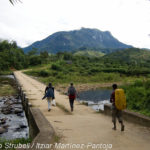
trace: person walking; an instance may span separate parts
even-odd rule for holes
[[[75,86],[74,88],[73,83],[71,83],[69,88],[68,89],[68,93],[69,101],[71,109],[72,112],[74,108],[74,101],[76,97],[77,92],[76,91]]]
[[[115,91],[118,87],[117,88],[117,84],[113,84],[112,86],[113,90],[112,95],[111,93],[110,101],[112,104],[112,118],[113,126],[114,124],[113,130],[116,130],[116,118],[118,118],[118,120],[121,125],[121,131],[124,131],[124,126],[122,116],[122,110],[117,109],[115,103]]]
[[[51,102],[54,98],[55,100],[54,91],[54,87],[52,87],[52,83],[48,83],[50,84],[45,88],[45,94],[43,98],[42,99],[42,100],[46,98],[47,98],[48,106],[48,111],[52,110],[51,109]]]

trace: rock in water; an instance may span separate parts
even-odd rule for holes
[[[8,131],[6,130],[8,129],[6,129],[2,127],[0,127],[0,134],[2,134]]]
[[[16,108],[14,111],[15,114],[22,113],[24,111],[21,109]]]

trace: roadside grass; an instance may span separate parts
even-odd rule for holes
[[[133,82],[138,79],[140,79],[142,80],[146,77],[142,76],[129,76],[123,75],[119,73],[115,72],[105,72],[97,71],[93,69],[87,70],[86,68],[74,66],[75,65],[70,66],[66,66],[62,64],[58,63],[57,65],[52,63],[52,64],[41,65],[40,67],[33,67],[32,69],[24,71],[24,73],[31,76],[36,77],[42,82],[46,84],[47,84],[52,81],[53,85],[63,84],[67,84],[71,82],[76,83],[74,84],[87,83],[101,83],[118,82],[126,83],[129,82]]]
[[[101,72],[94,75],[83,75],[77,72],[75,73],[70,73],[66,74],[61,72],[57,72],[49,73],[49,71],[32,70],[32,71],[23,72],[25,73],[25,74],[38,77],[39,80],[46,84],[47,84],[52,81],[53,85],[63,84],[67,84],[71,82],[78,83],[100,83],[117,82],[122,81],[121,78],[118,73],[105,73]],[[124,78],[124,80],[128,80],[128,78]]]
[[[5,71],[0,71],[0,75],[8,75],[12,74],[13,71],[9,70]]]
[[[6,84],[0,84],[0,96],[9,96],[17,94],[17,90],[10,85]]]
[[[60,135],[56,134],[54,137],[54,143],[59,143],[62,138],[62,135]]]
[[[8,150],[8,149],[12,150],[16,150],[16,148],[15,147],[19,144],[23,145],[24,144],[29,144],[33,141],[29,138],[27,139],[23,138],[11,140],[8,140],[0,138],[0,145],[1,145],[0,149],[4,150]]]
[[[17,88],[16,88],[14,80],[9,78],[1,77],[0,80],[0,96],[7,96],[16,95],[17,93]]]
[[[121,87],[125,90],[127,101],[127,109],[131,110],[135,112],[138,112],[142,114],[150,117],[150,80],[148,79],[144,80],[137,80],[133,83],[129,85],[123,86]]]

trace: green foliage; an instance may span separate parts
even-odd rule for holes
[[[94,57],[101,57],[105,55],[104,53],[98,51],[90,50],[81,50],[83,51],[78,51],[74,53],[74,55],[81,56]]]
[[[130,109],[141,113],[146,115],[150,116],[150,90],[149,92],[150,86],[150,80],[144,81],[138,80],[134,82],[134,84],[123,87],[125,89],[126,93],[127,101],[127,105],[128,109]]]
[[[34,48],[26,54],[29,56],[33,56],[37,54],[37,49]]]
[[[41,80],[46,83],[50,81],[54,83],[70,83],[71,81],[79,83],[96,82],[105,82],[116,81],[114,80],[120,81],[121,79],[120,75],[117,73],[110,72],[108,73],[103,72],[102,67],[103,65],[93,58],[89,58],[84,56],[74,56],[73,54],[64,52],[66,53],[60,53],[57,55],[53,56],[53,60],[51,60],[51,63],[45,67],[41,67],[41,69],[34,69],[27,72],[25,73],[32,75],[40,77]],[[58,57],[61,59],[56,59]]]
[[[52,71],[53,70],[60,71],[62,70],[60,65],[57,63],[53,63],[51,66]]]
[[[71,53],[67,52],[62,53],[62,52],[55,55],[52,55],[48,57],[49,61],[49,65],[48,67],[44,69],[42,67],[42,70],[46,70],[47,72],[47,76],[51,78],[55,83],[60,83],[73,81],[76,82],[105,82],[120,81],[124,79],[122,77],[126,78],[131,77],[132,77],[136,78],[142,76],[146,76],[148,77],[150,73],[149,68],[148,60],[150,57],[150,52],[148,51],[131,48],[126,50],[117,52],[107,55],[104,56],[100,58],[92,57],[91,58],[84,56],[77,56]],[[38,72],[41,70],[33,70],[31,74],[32,74],[43,77],[44,76]],[[41,56],[34,56],[30,56],[30,63],[33,57],[37,59],[41,59]],[[140,60],[139,63],[136,57]],[[39,61],[37,64],[42,62]]]
[[[23,49],[18,48],[16,42],[13,42],[9,43],[9,42],[5,40],[6,41],[1,41],[0,44],[0,71],[3,71],[11,69],[9,68],[21,69],[27,67],[27,65],[26,56],[25,56],[23,51],[21,50]]]
[[[45,77],[49,76],[49,72],[45,71],[47,70],[42,70],[39,72],[39,76]]]
[[[16,95],[17,93],[17,89],[15,81],[13,79],[5,77],[0,77],[0,96],[1,96]]]
[[[30,56],[29,59],[29,65],[33,66],[38,65],[42,63],[40,56],[36,55],[32,55],[34,56]]]

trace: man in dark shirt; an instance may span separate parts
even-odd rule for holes
[[[45,88],[45,96],[41,99],[45,99],[43,98],[47,97],[48,107],[48,111],[52,110],[51,109],[51,100],[52,102],[55,98],[54,93],[54,86],[53,88],[52,83],[48,83],[50,84]],[[51,89],[53,91],[47,91]]]
[[[113,129],[116,130],[116,118],[118,118],[118,120],[121,125],[121,131],[124,131],[124,126],[122,118],[122,111],[117,109],[115,105],[115,91],[117,88],[117,84],[113,84],[112,86],[113,90],[112,95],[111,93],[110,101],[112,104],[112,121],[114,125]]]

